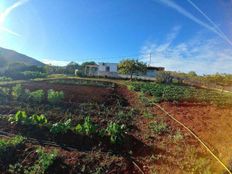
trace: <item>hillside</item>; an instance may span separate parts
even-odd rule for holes
[[[45,65],[41,62],[35,59],[28,56],[22,54],[15,51],[3,48],[0,47],[0,69],[2,69],[2,70],[6,68],[9,64],[16,63],[24,63],[26,65],[30,65],[43,66]]]

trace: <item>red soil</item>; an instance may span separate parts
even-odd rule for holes
[[[76,85],[60,84],[51,83],[43,82],[32,82],[24,84],[24,87],[28,89],[33,91],[34,90],[42,89],[47,91],[47,90],[51,89],[59,91],[64,91],[65,93],[65,100],[69,102],[83,103],[94,102],[100,102],[104,101],[106,96],[111,94],[113,91],[113,89],[111,88],[105,88],[93,86],[80,86]]]
[[[232,108],[220,108],[215,106],[189,103],[171,104],[173,103],[162,103],[162,107],[176,118],[183,123],[197,134],[213,151],[225,164],[229,165],[230,160],[232,160],[232,124],[231,126],[232,120]]]

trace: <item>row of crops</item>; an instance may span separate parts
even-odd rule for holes
[[[66,84],[79,85],[88,86],[103,87],[108,87],[110,88],[115,86],[115,84],[107,81],[90,80],[82,79],[73,79],[69,78],[71,79],[65,78],[67,79],[54,79],[51,81],[49,82],[51,83]]]
[[[37,104],[41,103],[46,100],[47,102],[51,104],[57,104],[64,100],[64,92],[62,91],[56,91],[52,89],[51,89],[47,91],[47,96],[45,91],[41,89],[33,91],[31,91],[28,89],[24,89],[21,84],[16,84],[15,86],[11,87],[0,87],[0,97],[1,101],[6,101],[11,99],[21,101],[19,100],[26,102],[24,101],[31,102]]]
[[[231,106],[232,104],[232,94],[228,93],[224,93],[211,90],[197,88],[189,86],[178,85],[172,84],[168,84],[141,82],[132,82],[128,84],[128,88],[129,90],[138,91],[145,94],[156,97],[155,98],[155,102],[168,101],[179,101],[200,102],[204,102],[212,104],[215,104],[223,106]]]
[[[52,134],[60,135],[63,134],[68,133],[66,132],[71,131],[77,134],[81,134],[86,136],[90,136],[97,135],[101,137],[109,137],[109,139],[112,144],[116,144],[121,143],[124,136],[125,129],[125,125],[120,125],[114,122],[109,122],[106,128],[101,128],[97,125],[92,122],[89,116],[85,117],[84,121],[83,123],[79,123],[74,126],[72,126],[72,120],[70,119],[67,120],[62,122],[53,123],[53,124],[49,122],[47,118],[42,114],[40,115],[34,114],[30,116],[29,117],[25,111],[19,111],[14,115],[9,117],[8,120],[11,124],[16,124],[28,126],[26,125],[32,125],[40,127],[47,127]]]

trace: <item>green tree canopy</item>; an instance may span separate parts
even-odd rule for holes
[[[119,73],[123,74],[127,74],[130,75],[130,79],[132,80],[133,75],[136,74],[142,73],[146,73],[147,67],[147,65],[143,62],[137,61],[139,60],[129,59],[124,59],[126,60],[122,60],[119,64],[118,66],[119,72]]]

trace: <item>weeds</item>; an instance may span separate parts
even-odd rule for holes
[[[18,145],[23,144],[23,143],[25,139],[24,137],[20,136],[15,136],[15,137],[8,139],[4,139],[0,140],[0,156],[4,154],[7,150],[7,149],[12,148],[16,148]]]
[[[149,124],[149,128],[155,133],[157,134],[161,134],[165,132],[167,132],[168,128],[167,124],[162,121],[160,122],[154,121],[156,122],[153,122]]]
[[[150,118],[148,119],[153,118],[154,118],[154,115],[147,111],[146,110],[143,114],[143,116],[146,118]]]
[[[56,150],[53,150],[53,151],[49,153],[45,152],[42,148],[38,148],[36,151],[38,158],[36,162],[32,166],[28,167],[21,165],[23,164],[17,163],[14,165],[10,165],[9,168],[9,173],[16,174],[22,174],[20,173],[29,174],[45,174],[46,172],[52,164],[53,164],[57,157],[58,153]]]
[[[178,130],[173,137],[174,141],[177,142],[183,139],[184,138],[181,132]]]

